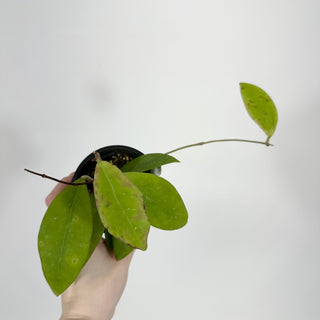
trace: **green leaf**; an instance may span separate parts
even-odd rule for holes
[[[142,172],[157,168],[162,166],[163,165],[175,162],[179,162],[180,161],[170,155],[159,153],[152,153],[150,154],[146,154],[138,157],[132,160],[122,167],[121,170],[124,172]]]
[[[57,195],[47,210],[41,224],[38,239],[38,248],[44,275],[53,292],[57,295],[61,294],[76,278],[87,260],[90,241],[92,233],[92,224],[91,205],[87,188],[84,184],[80,186],[68,186]],[[83,180],[79,179],[75,182],[83,182]]]
[[[277,110],[272,100],[268,94],[260,88],[252,84],[244,83],[240,83],[241,93],[243,101],[250,116],[260,127],[266,134],[269,140],[274,133],[277,125],[278,117]]]
[[[94,180],[94,190],[97,207],[101,220],[103,224],[110,234],[133,247],[138,248],[145,251],[147,247],[147,239],[150,226],[144,207],[142,193],[117,167],[106,161],[98,160],[95,171]]]
[[[113,250],[116,260],[120,260],[124,258],[133,251],[134,248],[133,248],[127,244],[118,239],[113,237]]]
[[[141,190],[143,197],[147,214],[151,225],[158,228],[166,230],[174,230],[182,227],[187,223],[188,215],[186,208],[181,197],[173,185],[163,178],[147,173],[141,173],[131,172],[126,174],[131,181]]]
[[[113,251],[113,237],[107,230],[106,228],[104,232],[105,234],[105,242],[109,250]]]
[[[96,205],[95,198],[93,193],[90,193],[89,197],[90,197],[91,206],[92,210],[92,223],[93,229],[92,227],[92,232],[88,254],[88,259],[90,258],[94,250],[97,246],[102,238],[103,233],[105,229],[100,219],[99,213],[98,213]]]
[[[109,250],[113,251],[114,257],[115,255],[116,260],[120,260],[127,256],[134,248],[133,248],[127,244],[116,238],[114,238],[105,228],[105,242]]]

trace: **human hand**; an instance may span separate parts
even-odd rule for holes
[[[81,271],[76,280],[61,294],[62,312],[60,320],[108,320],[112,318],[117,304],[122,294],[126,284],[129,266],[133,253],[118,262],[108,250],[102,239],[88,261]],[[52,201],[59,192],[63,190],[67,185],[59,183],[56,186],[46,198],[46,203],[48,207]],[[71,173],[70,175],[61,180],[71,182],[74,173]]]

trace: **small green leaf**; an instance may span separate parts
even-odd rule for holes
[[[122,259],[128,255],[134,248],[133,248],[127,244],[126,244],[120,240],[114,237],[106,230],[105,231],[105,242],[109,250],[113,251],[113,253],[115,257],[118,261]]]
[[[102,238],[103,233],[105,228],[100,219],[96,206],[95,198],[93,192],[89,194],[91,204],[92,212],[92,223],[93,229],[92,227],[92,232],[88,254],[88,259],[90,258],[94,250],[97,246]]]
[[[104,232],[105,236],[105,242],[109,250],[113,251],[113,237],[107,230],[106,228]]]
[[[95,171],[94,180],[94,190],[97,207],[101,220],[103,224],[110,234],[133,247],[138,248],[145,251],[147,247],[147,239],[150,226],[144,207],[142,193],[117,167],[106,161],[98,160]]]
[[[44,275],[53,292],[57,295],[61,294],[76,278],[87,260],[90,241],[92,233],[92,222],[91,205],[87,188],[84,184],[80,186],[68,186],[57,195],[47,210],[41,224],[38,239],[38,248]],[[79,179],[75,182],[85,182]]]
[[[159,153],[152,153],[150,154],[146,154],[138,157],[132,160],[125,165],[121,168],[121,171],[126,172],[142,172],[157,168],[162,166],[163,165],[175,162],[179,162],[180,161],[170,155]]]
[[[131,181],[141,190],[143,197],[147,214],[151,225],[158,228],[166,230],[174,230],[182,227],[187,223],[188,215],[186,208],[181,197],[173,185],[166,180],[160,177],[151,174],[145,173],[128,172],[126,174]]]
[[[127,244],[118,239],[113,237],[113,250],[116,260],[120,260],[124,258],[133,251],[134,248],[133,248]]]
[[[252,84],[244,83],[240,83],[241,93],[243,101],[250,116],[260,127],[266,134],[269,140],[274,133],[277,125],[278,117],[277,110],[272,100],[268,94],[260,88]]]

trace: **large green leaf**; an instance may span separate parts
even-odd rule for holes
[[[160,177],[146,173],[126,172],[127,177],[142,191],[146,211],[151,225],[158,228],[166,230],[174,230],[182,227],[187,223],[188,215],[186,208],[181,197],[173,185],[166,180]]]
[[[252,84],[244,83],[240,83],[241,93],[243,101],[250,116],[261,128],[266,134],[269,140],[274,133],[277,125],[278,117],[277,110],[274,103],[270,97],[265,91],[258,87]]]
[[[121,171],[126,172],[142,172],[157,168],[162,166],[163,165],[175,162],[179,162],[180,161],[170,155],[159,153],[152,153],[150,154],[146,154],[138,157],[132,160],[125,165],[121,168]]]
[[[89,246],[92,233],[92,222],[91,205],[87,188],[84,184],[80,186],[68,186],[58,194],[49,207],[42,221],[38,237],[38,248],[44,275],[53,292],[57,295],[61,294],[76,278],[87,260],[88,256]],[[75,182],[84,182],[80,179]]]
[[[117,167],[106,161],[98,160],[95,171],[94,180],[94,190],[96,201],[98,211],[102,222],[110,234],[133,247],[146,250],[147,246],[147,238],[150,226],[144,207],[142,193]]]

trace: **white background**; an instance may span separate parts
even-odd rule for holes
[[[55,183],[24,173],[24,167],[59,177],[69,174],[93,150],[107,145],[122,144],[134,147],[144,152],[164,152],[185,144],[216,138],[234,138],[265,139],[263,132],[249,118],[242,103],[239,90],[239,82],[253,83],[268,91],[278,108],[279,120],[277,131],[271,141],[275,147],[236,143],[217,144],[186,150],[175,154],[182,164],[172,164],[163,169],[163,176],[173,183],[182,195],[189,210],[189,224],[177,232],[151,230],[148,252],[137,252],[132,263],[127,288],[114,316],[115,320],[138,319],[301,320],[315,320],[320,318],[319,164],[320,2],[315,0],[232,0],[226,1],[192,0],[44,1],[0,0],[0,132],[1,154],[0,248],[1,252],[0,295],[0,319],[58,319],[60,315],[60,300],[53,295],[43,276],[37,250],[37,233],[45,210],[44,199]]]

